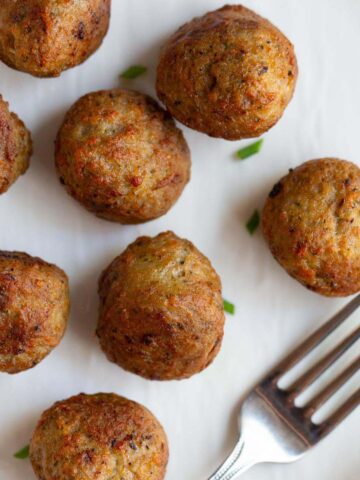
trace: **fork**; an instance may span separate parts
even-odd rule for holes
[[[313,383],[351,347],[360,337],[360,325],[329,353],[307,371],[286,390],[280,388],[277,383],[288,371],[317,347],[347,319],[360,306],[360,294],[306,340],[276,367],[252,390],[243,403],[239,416],[240,438],[234,450],[223,464],[208,480],[229,480],[238,476],[256,464],[265,462],[288,463],[297,460],[327,435],[360,404],[360,387],[328,418],[320,424],[315,424],[312,420],[313,414],[333,396],[360,368],[360,356],[348,367],[302,408],[295,406],[295,399]]]

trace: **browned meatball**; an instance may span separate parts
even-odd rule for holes
[[[181,194],[190,177],[191,162],[189,150],[182,134],[168,114],[151,98],[138,92],[118,89],[91,93],[81,98],[68,112],[58,135],[56,145],[56,164],[60,178],[71,195],[96,215],[105,219],[122,223],[140,223],[162,216],[171,208]]]
[[[311,290],[326,296],[348,296],[360,290],[360,169],[352,163],[334,158],[325,158],[304,163],[279,181],[271,191],[264,208],[262,221],[264,235],[275,258],[285,269],[292,276]]]
[[[181,239],[171,232],[165,232],[154,238],[140,237],[112,262],[100,278],[99,289],[101,303],[97,333],[102,347],[109,359],[125,369],[149,379],[166,380],[187,378],[201,371],[211,363],[219,351],[223,337],[224,317],[220,280],[208,259],[197,250],[191,242]]]
[[[158,421],[146,408],[139,404],[114,394],[103,394],[89,395],[81,394],[59,402],[43,413],[31,440],[30,451],[31,462],[38,480],[160,480],[164,479],[168,458],[168,450],[166,434]]]
[[[52,77],[59,76],[62,71],[75,66],[85,61],[100,45],[108,29],[109,24],[111,0],[0,0],[0,17],[1,21],[0,38],[0,59],[12,68],[29,73],[38,77]]]
[[[58,344],[64,335],[69,313],[69,293],[67,276],[61,269],[38,258],[30,256],[24,253],[0,251],[0,372],[5,372],[13,374],[32,368],[47,356]]]
[[[10,186],[14,183],[19,176],[25,173],[29,165],[30,158],[32,153],[32,144],[30,132],[26,128],[24,124],[15,113],[11,113],[8,107],[8,103],[4,101],[0,94],[0,194],[6,192]]]
[[[243,6],[235,5],[224,7],[194,20],[180,28],[170,39],[163,49],[158,68],[157,91],[160,98],[174,117],[189,127],[215,137],[234,140],[259,136],[275,125],[282,115],[293,94],[298,73],[296,59],[293,47],[287,38],[268,21]]]

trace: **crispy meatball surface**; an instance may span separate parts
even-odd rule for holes
[[[264,235],[275,258],[285,269],[288,273],[311,290],[326,296],[348,296],[360,290],[360,169],[352,163],[334,158],[325,158],[304,163],[279,181],[273,188],[265,204],[262,219],[262,224]]]
[[[69,293],[67,276],[61,269],[38,258],[30,256],[24,253],[0,251],[0,372],[17,373],[32,368],[47,356],[58,344],[64,335],[69,313]]]
[[[32,153],[32,144],[30,132],[26,128],[24,124],[15,113],[11,113],[8,107],[8,103],[4,101],[0,94],[0,194],[6,192],[10,186],[14,183],[19,176],[25,173],[29,165],[30,158]]]
[[[85,61],[100,45],[108,29],[109,24],[111,0],[0,0],[0,59],[9,66],[15,69],[26,72],[38,77],[52,77],[59,76],[61,72]]]
[[[166,434],[158,421],[146,408],[139,404],[114,394],[103,394],[89,395],[81,394],[59,402],[43,413],[33,435],[30,447],[30,458],[38,480],[160,480],[164,479],[168,458],[168,450]]]
[[[259,136],[276,124],[293,95],[297,77],[297,64],[293,46],[285,36],[268,21],[246,8],[239,5],[227,6],[196,19],[180,28],[170,39],[163,49],[158,67],[157,88],[158,95],[173,116],[189,127],[215,137],[234,140]]]
[[[97,332],[102,348],[110,360],[121,366],[125,369],[149,379],[166,380],[187,378],[205,369],[213,360],[219,351],[223,337],[224,317],[220,280],[208,259],[197,250],[191,242],[179,238],[171,232],[165,232],[154,238],[140,237],[112,262],[102,275],[99,283],[100,303],[100,314]]]
[[[181,194],[190,177],[191,162],[189,150],[182,134],[168,114],[151,98],[138,92],[118,89],[91,93],[81,98],[68,112],[58,135],[56,145],[56,163],[59,175],[71,195],[96,215],[105,219],[122,223],[140,223],[162,216],[171,208]]]

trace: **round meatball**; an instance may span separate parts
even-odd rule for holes
[[[163,49],[158,67],[157,86],[158,95],[173,116],[189,127],[214,137],[219,137],[229,140],[236,140],[259,136],[276,124],[293,95],[297,77],[297,64],[293,46],[285,36],[268,21],[243,6],[227,6],[196,19],[180,28],[170,39]]]
[[[325,296],[348,296],[360,290],[360,169],[352,163],[334,158],[325,158],[304,163],[279,181],[270,192],[263,211],[262,224],[265,237],[274,256],[287,272],[308,288]]]
[[[58,344],[64,335],[69,313],[69,292],[67,276],[61,269],[38,258],[30,256],[24,253],[0,251],[0,372],[5,372],[13,374],[32,368],[47,356]]]
[[[160,480],[164,479],[168,458],[168,450],[166,434],[158,421],[146,408],[139,404],[114,394],[101,394],[91,395],[81,394],[59,402],[43,413],[31,440],[30,451],[31,461],[36,475],[39,480],[153,480]]]
[[[16,114],[10,112],[7,104],[0,94],[0,194],[6,192],[10,186],[14,183],[19,176],[25,173],[29,165],[30,158],[32,153],[32,142],[30,133],[26,128],[23,122],[18,118]]]
[[[102,275],[99,283],[100,303],[100,313],[97,332],[101,345],[109,360],[134,373],[150,379],[167,380],[187,378],[205,369],[213,360],[219,351],[223,337],[224,315],[220,280],[208,259],[197,250],[191,242],[179,238],[171,232],[165,232],[154,238],[140,237],[112,262]]]
[[[109,24],[111,0],[0,0],[0,59],[10,67],[40,77],[52,77],[59,76],[62,71],[75,66],[85,61],[100,45],[108,29]]]
[[[56,145],[56,163],[61,182],[65,184],[68,192],[88,209],[104,219],[127,224],[144,222],[164,215],[178,199],[190,177],[191,162],[189,150],[182,134],[168,114],[151,98],[138,92],[118,89],[91,93],[81,98],[68,112],[58,135]]]

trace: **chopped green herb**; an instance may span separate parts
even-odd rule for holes
[[[29,456],[29,445],[27,445],[20,450],[14,454],[14,457],[18,459],[27,459]]]
[[[257,229],[260,223],[260,215],[258,210],[256,209],[248,221],[246,225],[246,227],[248,231],[251,235],[253,235]]]
[[[264,141],[265,140],[261,139],[251,144],[239,150],[238,150],[236,154],[239,159],[243,160],[255,154],[259,153],[262,147]]]
[[[134,79],[143,74],[146,72],[147,72],[147,68],[143,66],[139,65],[134,65],[130,67],[125,71],[121,74],[121,76],[122,78],[130,80]]]
[[[233,315],[235,314],[235,305],[224,299],[223,304],[224,304],[224,308],[225,312],[226,312]]]

